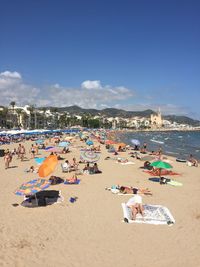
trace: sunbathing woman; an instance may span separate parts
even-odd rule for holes
[[[66,180],[67,182],[72,184],[76,183],[78,179],[77,178],[76,174],[74,174],[71,178],[67,178]]]
[[[120,192],[120,193],[127,194],[139,194],[152,195],[152,193],[148,188],[144,189],[141,189],[133,187],[119,186],[118,188]]]

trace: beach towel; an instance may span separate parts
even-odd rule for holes
[[[81,180],[79,179],[77,179],[76,182],[70,183],[72,182],[66,181],[65,180],[64,184],[71,185],[75,184],[79,184]]]
[[[162,169],[161,172],[160,176],[161,175],[181,175],[178,173],[176,173],[170,170],[168,170]],[[152,170],[143,170],[144,172],[154,176],[158,176],[158,173]]]
[[[124,165],[131,165],[136,163],[133,162],[127,162],[123,163],[123,162],[119,164]]]
[[[49,187],[51,182],[44,179],[35,179],[21,185],[19,189],[17,189],[14,193],[17,195],[21,196],[25,195],[34,194]]]
[[[183,184],[182,183],[175,180],[169,179],[167,180],[170,180],[165,183],[173,186],[182,186]],[[160,178],[154,177],[148,179],[151,181],[156,182],[160,182]]]
[[[171,225],[175,223],[175,221],[172,215],[168,209],[166,207],[158,205],[146,205],[148,204],[143,205],[144,209],[144,217],[141,216],[143,215],[137,214],[136,216],[136,220],[132,220],[131,211],[131,209],[124,203],[122,203],[122,207],[123,211],[124,221],[128,223],[142,223],[158,225],[167,225],[165,224]]]

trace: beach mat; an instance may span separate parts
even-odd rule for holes
[[[173,180],[170,180],[170,181],[166,183],[173,186],[180,186],[184,185],[180,182]]]
[[[162,169],[161,172],[160,176],[161,175],[163,176],[166,175],[181,175],[178,173],[174,172],[170,170],[166,170]],[[155,172],[151,170],[144,170],[144,172],[154,176],[158,176],[157,172]]]
[[[79,179],[76,180],[78,181],[71,183],[67,181],[64,182],[64,184],[71,185],[75,184],[79,184],[81,180]]]
[[[132,165],[136,163],[132,162],[127,162],[123,163],[123,162],[119,164],[124,165]]]
[[[165,184],[168,184],[174,186],[182,186],[183,184],[182,183],[175,180],[169,179],[171,181],[169,181]],[[160,182],[160,178],[154,177],[148,179],[151,181],[160,183],[158,182]]]
[[[141,223],[159,225],[171,225],[175,223],[175,221],[172,215],[168,209],[168,208],[165,207],[160,205],[146,205],[148,204],[143,205],[144,209],[144,217],[143,217],[139,214],[136,215],[136,220],[132,220],[131,211],[131,209],[124,203],[122,203],[123,214],[124,218],[124,222],[131,223]]]

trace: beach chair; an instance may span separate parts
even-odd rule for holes
[[[65,168],[67,167],[64,167],[62,163],[61,164],[62,172],[65,173],[67,173],[71,171],[71,168],[69,167]]]
[[[62,162],[61,164],[62,172],[63,172],[67,173],[72,171],[76,171],[77,169],[72,166],[67,167],[67,168],[63,166]]]

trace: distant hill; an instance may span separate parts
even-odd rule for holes
[[[75,105],[74,106],[64,107],[46,107],[49,109],[53,111],[57,110],[59,112],[66,112],[70,114],[71,115],[88,115],[95,116],[100,115],[98,116],[115,117],[130,118],[136,116],[149,118],[151,114],[156,114],[156,112],[150,109],[149,109],[142,111],[127,111],[120,109],[112,108],[108,108],[100,110],[94,109],[85,109]],[[187,124],[193,126],[200,126],[200,121],[196,120],[193,119],[186,116],[168,115],[164,115],[163,118],[172,122],[176,122],[180,124]]]
[[[71,107],[66,107],[56,108],[59,112],[67,112],[70,114],[74,114],[79,115],[88,114],[93,116],[98,115],[110,117],[118,117],[129,118],[135,116],[146,117],[150,117],[151,114],[156,114],[155,112],[151,110],[139,111],[126,111],[121,109],[111,108],[107,108],[102,110],[92,109],[84,109],[78,106],[69,106]],[[51,107],[48,108],[52,109],[56,109],[52,107]]]
[[[168,115],[164,116],[163,117],[163,118],[172,122],[176,122],[180,124],[187,124],[193,126],[200,126],[200,122],[199,120],[195,120],[186,116],[169,115]]]

